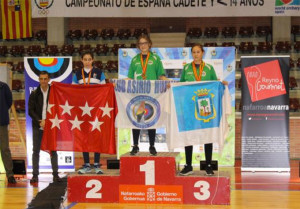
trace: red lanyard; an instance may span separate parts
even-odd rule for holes
[[[150,54],[150,53],[149,51],[146,58],[145,65],[144,62],[142,54],[142,52],[140,56],[142,69],[143,70],[142,73],[142,77],[144,81],[146,78],[146,74],[148,61]]]
[[[205,64],[203,60],[199,67],[199,75],[197,74],[197,70],[194,62],[192,62],[192,65],[194,74],[196,81],[201,81],[202,74]]]
[[[84,84],[85,86],[86,84],[84,73],[84,69],[82,69],[82,76]],[[90,83],[90,80],[92,69],[91,69],[89,73],[89,76],[87,85],[91,84]]]

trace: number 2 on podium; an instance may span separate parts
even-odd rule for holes
[[[102,197],[102,193],[96,193],[101,190],[102,186],[102,183],[100,181],[92,179],[93,180],[89,180],[86,184],[86,188],[93,188],[86,193],[86,198],[91,199],[101,199]],[[94,186],[96,187],[93,187]]]

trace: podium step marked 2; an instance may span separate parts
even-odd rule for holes
[[[176,169],[176,158],[179,153],[160,153],[156,156],[150,156],[149,153],[141,153],[137,156],[130,156],[128,153],[120,157],[120,170],[106,170],[104,174],[100,175],[92,174],[81,175],[77,174],[70,174],[68,177],[68,201],[73,202],[125,203],[144,203],[167,204],[207,204],[226,205],[230,204],[230,178],[228,173],[220,172],[213,176],[204,176],[204,172],[196,171],[194,175],[188,176],[179,176],[179,172]]]

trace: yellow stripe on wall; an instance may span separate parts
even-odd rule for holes
[[[27,14],[26,10],[25,10],[26,8],[25,1],[22,1],[22,3],[21,7],[25,9],[23,11],[22,9],[22,20],[23,28],[23,32],[22,36],[25,37],[26,37],[26,33],[28,25],[27,24],[26,20]],[[30,30],[31,32],[31,28],[30,26]]]
[[[3,7],[4,3],[4,0],[1,0],[1,9],[2,23],[2,31],[3,39],[6,39],[6,32],[5,34],[6,28],[6,18],[4,12],[4,5]]]
[[[12,14],[8,9],[8,21],[9,35],[8,39],[13,39],[13,32],[12,27],[13,29],[12,22]]]
[[[32,36],[32,28],[31,19],[32,21],[31,12],[32,8],[31,7],[31,1],[29,1],[29,9],[27,14],[28,16],[29,23],[28,27],[29,27],[30,36]]]

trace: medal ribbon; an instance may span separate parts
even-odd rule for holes
[[[203,60],[199,67],[199,75],[197,74],[197,70],[194,62],[192,62],[193,71],[196,81],[201,81],[202,74],[205,64]]]
[[[144,62],[142,54],[142,52],[140,56],[142,69],[142,77],[144,81],[146,78],[146,74],[148,61],[150,54],[150,53],[149,51],[146,58],[145,65]]]
[[[84,73],[84,69],[82,67],[82,76],[84,84],[85,86],[86,84]],[[91,74],[92,70],[90,70],[89,74],[88,81],[87,85],[91,84],[90,83]]]

